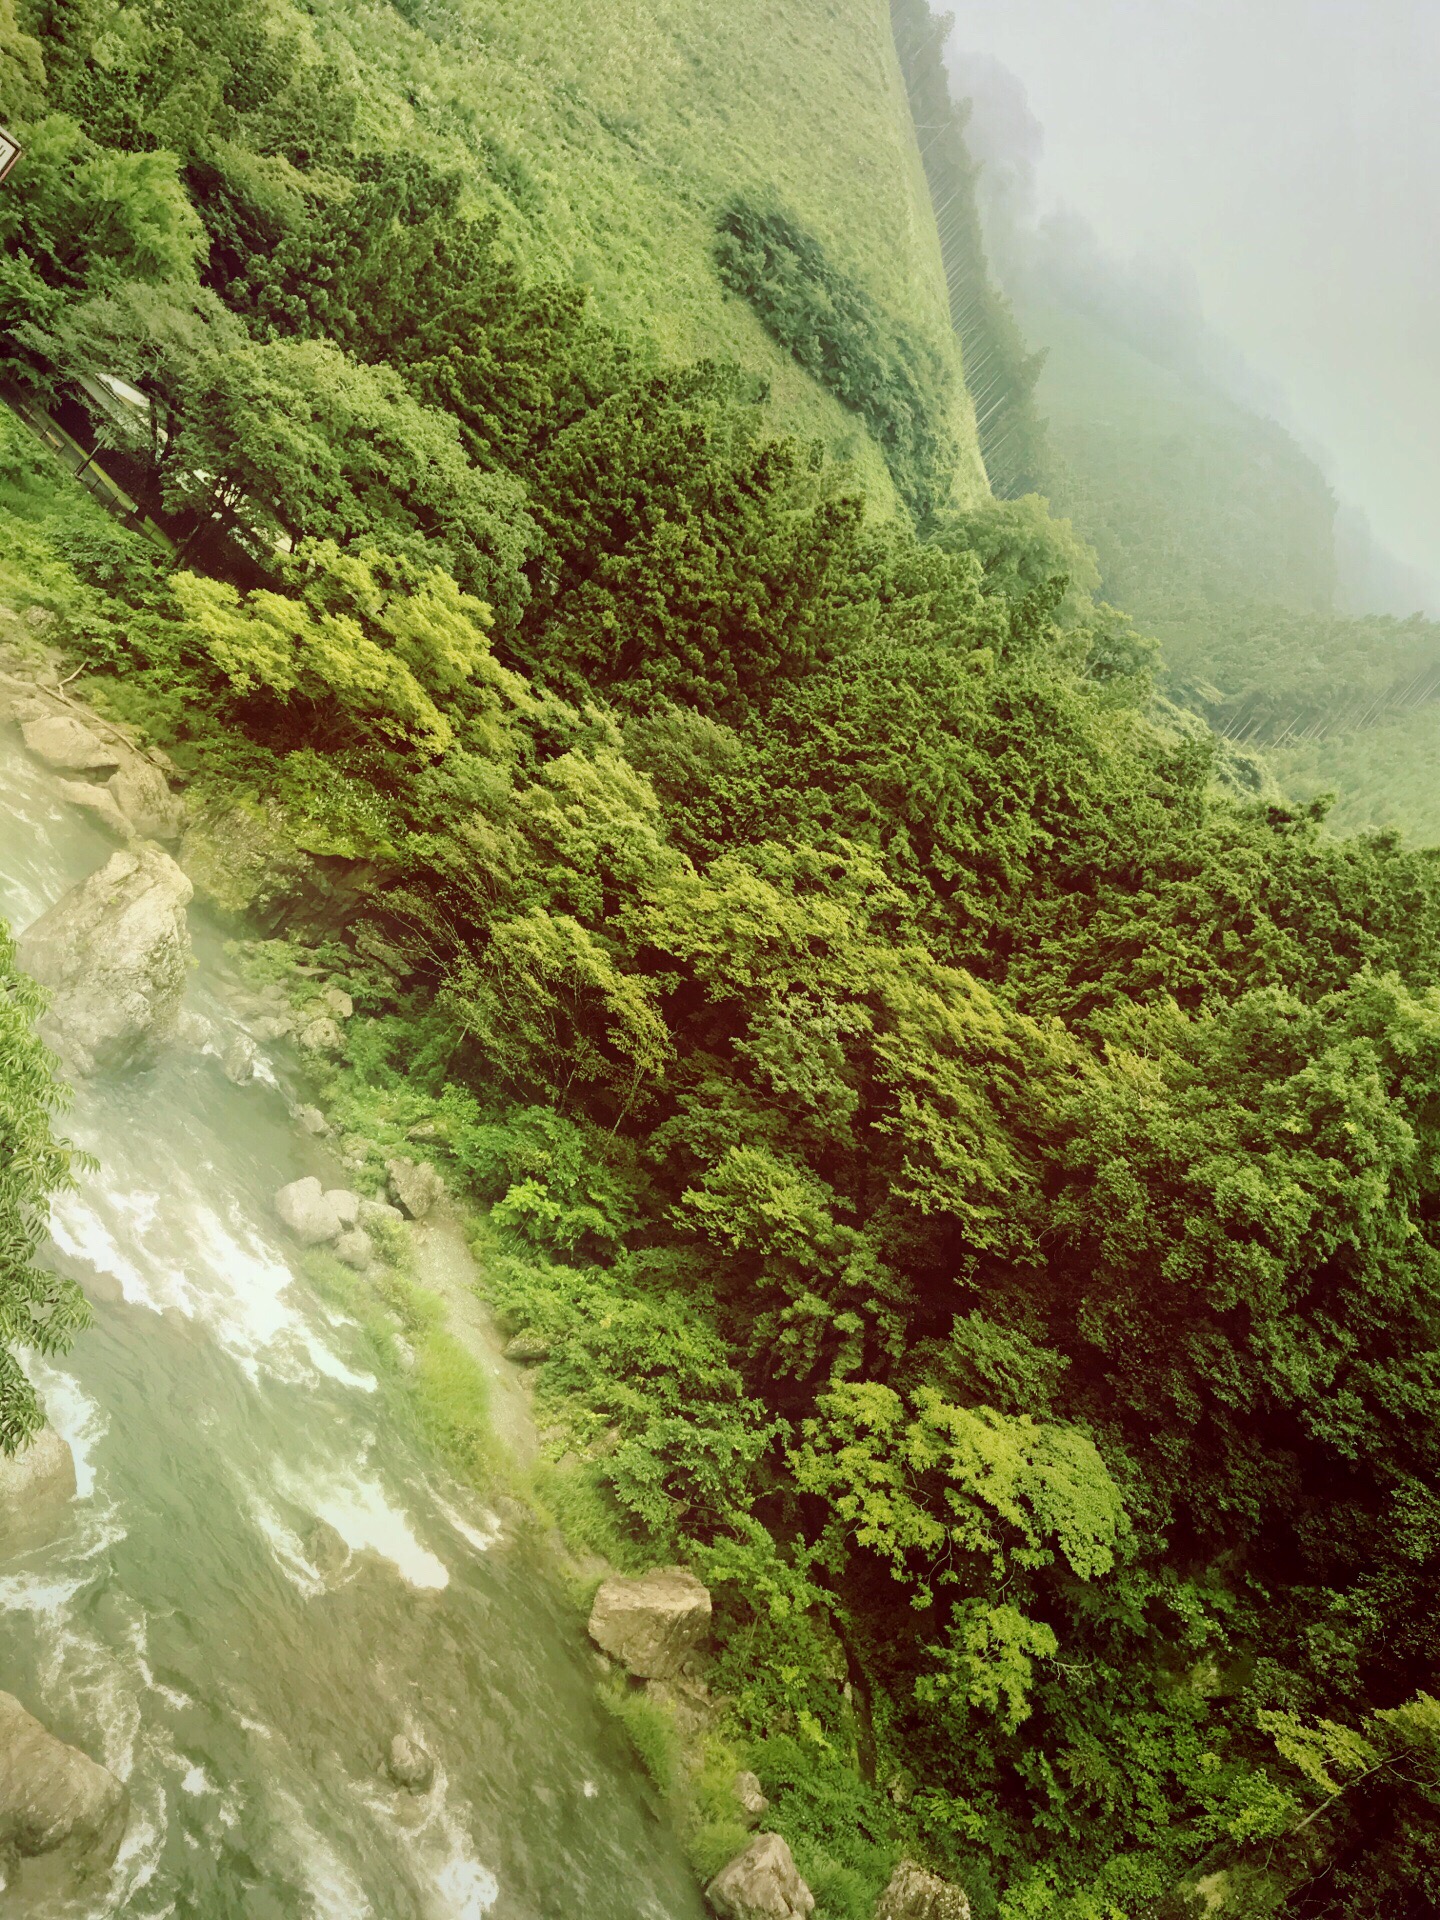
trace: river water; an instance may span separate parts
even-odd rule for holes
[[[53,1212],[54,1256],[90,1293],[96,1321],[62,1362],[28,1361],[51,1419],[75,1450],[79,1487],[67,1531],[50,1545],[0,1559],[0,1686],[130,1784],[131,1824],[111,1882],[86,1913],[219,1920],[696,1920],[701,1907],[675,1843],[651,1811],[628,1751],[596,1700],[580,1625],[528,1551],[473,1493],[447,1480],[378,1389],[358,1330],[308,1289],[271,1211],[275,1188],[309,1169],[275,1085],[232,1086],[212,1059],[176,1054],[118,1081],[82,1085],[65,1130],[101,1163]],[[0,912],[17,931],[113,850],[8,736],[0,737]],[[435,1787],[419,1798],[392,1789],[380,1769],[391,1736],[414,1734],[439,1761]],[[190,990],[198,1010],[210,1010],[204,958]]]

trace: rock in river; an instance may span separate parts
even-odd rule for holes
[[[392,1739],[387,1756],[386,1769],[394,1784],[415,1793],[427,1792],[434,1780],[435,1764],[429,1753],[417,1742],[402,1733]]]
[[[26,1538],[51,1529],[76,1492],[76,1475],[70,1447],[54,1429],[46,1427],[14,1455],[0,1454],[0,1543],[11,1538]]]
[[[38,1028],[71,1072],[83,1075],[128,1065],[174,1033],[190,964],[190,944],[185,909],[192,896],[191,883],[173,860],[158,847],[144,844],[114,854],[105,866],[68,891],[19,938],[17,953],[20,966],[52,991],[52,1001]]]
[[[128,1790],[109,1771],[53,1736],[12,1695],[0,1692],[0,1858],[31,1860],[53,1855],[80,1880],[103,1871],[112,1863],[123,1837],[128,1813]]]
[[[814,1897],[799,1874],[788,1844],[779,1834],[767,1833],[758,1835],[741,1854],[734,1857],[707,1886],[704,1895],[713,1912],[724,1920],[805,1920],[814,1912]]]
[[[702,1583],[684,1567],[656,1568],[636,1578],[616,1577],[603,1582],[596,1595],[588,1625],[589,1635],[603,1651],[620,1661],[632,1674],[645,1679],[671,1679],[679,1675],[686,1661],[708,1634],[711,1617],[711,1596]]]

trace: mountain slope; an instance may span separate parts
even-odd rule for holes
[[[770,379],[778,422],[848,453],[877,495],[890,495],[884,462],[864,426],[775,345],[746,304],[723,289],[712,258],[717,218],[736,195],[784,207],[888,314],[909,324],[941,357],[951,374],[950,428],[962,450],[958,494],[971,501],[986,491],[972,408],[962,383],[936,229],[883,0],[785,0],[684,6],[677,0],[405,0],[404,9],[318,0],[310,19],[329,59],[367,85],[373,137],[395,146],[416,145],[472,173],[477,196],[501,212],[512,245],[531,266],[587,281],[599,316],[642,329],[666,357],[679,361],[706,354],[733,359]]]

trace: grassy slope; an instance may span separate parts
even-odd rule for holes
[[[716,212],[735,194],[776,195],[884,305],[928,331],[956,365],[956,432],[967,457],[958,485],[966,499],[986,490],[972,410],[961,382],[935,225],[882,0],[415,0],[413,26],[389,5],[370,0],[313,0],[312,18],[328,52],[368,78],[379,137],[416,145],[473,170],[479,193],[503,208],[516,247],[540,270],[561,270],[589,281],[599,313],[642,331],[668,357],[729,356],[771,378],[778,422],[851,456],[877,498],[893,499],[883,461],[862,426],[774,346],[743,302],[723,292],[710,257]],[[534,189],[502,195],[477,144],[477,132],[518,160]]]

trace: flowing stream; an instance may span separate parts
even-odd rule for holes
[[[56,1733],[104,1762],[130,1784],[130,1827],[111,1882],[89,1913],[208,1920],[696,1920],[701,1908],[676,1844],[652,1811],[626,1746],[596,1700],[581,1628],[530,1553],[471,1492],[449,1481],[376,1388],[358,1329],[308,1289],[271,1209],[276,1187],[310,1169],[275,1084],[230,1085],[213,1059],[177,1053],[123,1079],[81,1085],[65,1130],[100,1162],[54,1210],[55,1257],[90,1293],[96,1322],[61,1363],[28,1362],[51,1419],[75,1450],[79,1487],[67,1531],[49,1545],[0,1559],[0,1682]],[[17,931],[114,850],[6,734],[0,738],[0,912]],[[390,1738],[400,1730],[414,1734],[439,1761],[435,1786],[422,1797],[394,1790],[380,1768]],[[200,963],[190,993],[207,1010],[217,948],[191,910]]]

